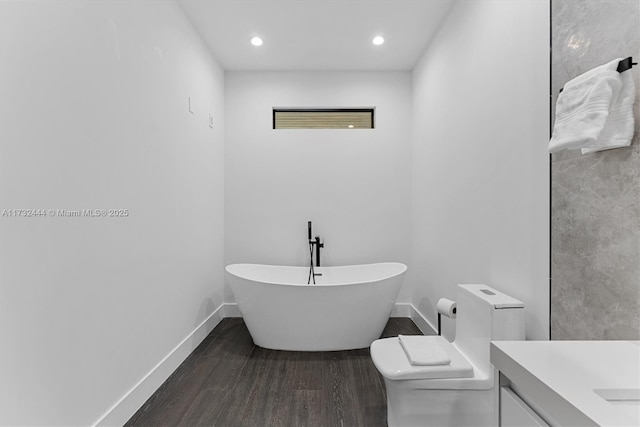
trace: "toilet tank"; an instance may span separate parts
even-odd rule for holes
[[[476,368],[486,374],[490,372],[491,365],[489,359],[491,340],[525,340],[525,316],[523,303],[511,297],[485,285],[479,284],[463,284],[458,286],[457,303],[456,337],[453,343],[468,359]]]

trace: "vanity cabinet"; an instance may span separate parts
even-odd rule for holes
[[[541,426],[561,427],[576,426],[584,427],[595,426],[619,427],[640,426],[640,341],[491,341],[490,360],[499,373],[499,425],[504,427]]]
[[[499,425],[506,427],[548,427],[549,425],[525,402],[508,386],[500,386],[500,400]]]

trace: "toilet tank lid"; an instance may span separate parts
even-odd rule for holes
[[[372,359],[379,372],[385,377],[391,380],[443,379],[448,378],[474,378],[473,368],[464,356],[449,342],[441,336],[421,336],[425,345],[430,346],[437,345],[451,357],[451,363],[447,365],[437,365],[427,366],[411,364],[397,337],[380,339],[373,342],[370,349]]]
[[[459,284],[459,288],[468,292],[485,301],[495,309],[520,308],[524,308],[524,303],[516,299],[498,291],[484,284]]]

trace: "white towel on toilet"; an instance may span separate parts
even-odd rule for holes
[[[629,72],[617,73],[617,67],[622,57],[595,68],[569,81],[559,95],[556,106],[556,119],[548,150],[552,153],[566,149],[583,149],[583,153],[630,145],[634,129],[633,106],[635,92],[633,80]]]
[[[418,335],[409,336],[403,335],[399,335],[398,338],[401,345],[405,352],[409,361],[413,365],[447,365],[451,363],[451,358],[438,344],[434,337],[430,337]]]

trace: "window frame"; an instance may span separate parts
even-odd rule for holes
[[[288,108],[280,107],[272,107],[272,130],[322,130],[345,129],[343,128],[280,128],[276,127],[276,116],[278,112],[292,113],[296,112],[307,113],[347,113],[351,112],[356,113],[370,113],[371,121],[369,128],[354,128],[359,130],[375,129],[375,107],[333,108],[298,108],[292,107]]]

